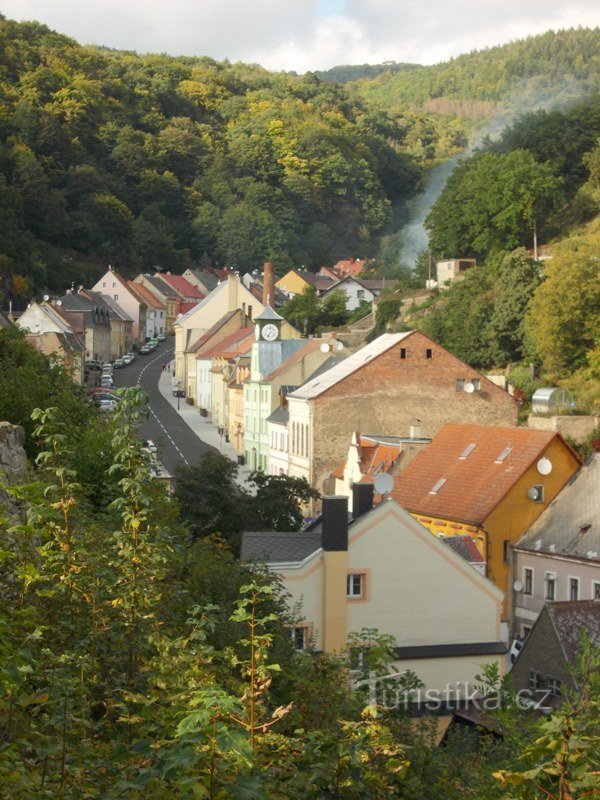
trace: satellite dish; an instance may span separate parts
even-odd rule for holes
[[[521,581],[517,580],[515,580],[513,584],[513,590],[517,592],[521,592],[523,588],[523,585]]]
[[[320,346],[320,351],[324,353],[325,353],[329,352],[330,348],[329,344],[327,342],[323,342]]]
[[[44,294],[43,296],[43,300],[46,302],[50,301],[48,300],[50,299],[48,294]]]
[[[334,350],[339,352],[340,351],[345,347],[341,341],[336,341],[334,345]]]
[[[531,487],[527,492],[527,497],[531,500],[535,501],[538,497],[538,491],[535,487]]]
[[[475,388],[473,384],[474,383],[468,382],[464,384],[464,392],[470,394],[474,392]]]
[[[393,486],[393,480],[392,476],[387,473],[382,473],[376,476],[374,483],[375,492],[379,494],[387,494],[392,490]]]
[[[551,461],[548,458],[544,457],[539,460],[537,464],[537,468],[538,472],[542,475],[548,475],[552,472],[553,466]]]
[[[182,313],[178,313],[177,316],[178,319],[182,317],[183,315]]]
[[[62,301],[61,300],[57,300],[56,303],[57,306],[61,306],[62,305]]]

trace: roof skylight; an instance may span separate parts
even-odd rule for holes
[[[446,482],[447,479],[443,478],[440,478],[436,483],[429,492],[429,494],[437,494],[437,493],[443,486]]]
[[[476,447],[476,443],[470,443],[461,454],[459,457],[461,459],[466,459]]]
[[[508,445],[501,453],[497,458],[494,463],[502,463],[508,456],[511,452],[512,450],[512,446]]]

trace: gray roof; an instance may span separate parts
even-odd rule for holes
[[[303,399],[312,399],[320,395],[358,370],[391,348],[410,335],[413,331],[383,334],[317,378],[307,382],[289,397]]]
[[[581,601],[573,601],[551,602],[546,604],[545,609],[549,616],[567,659],[572,662],[580,649],[581,637],[584,631],[588,634],[591,644],[596,646],[600,645],[600,603],[596,600],[583,600]]]
[[[285,320],[269,305],[266,305],[263,311],[259,314],[254,317],[254,321],[261,321],[268,320],[281,321]]]
[[[289,410],[290,409],[286,408],[279,407],[273,411],[269,417],[267,417],[267,422],[275,424],[283,425],[287,425],[289,420]]]
[[[242,539],[241,556],[241,561],[263,560],[269,563],[278,563],[301,562],[317,551],[321,546],[321,532],[244,532]]]
[[[555,498],[522,538],[516,543],[516,548],[543,553],[553,553],[593,559],[600,558],[600,454],[594,454]]]
[[[211,272],[200,270],[194,269],[190,270],[209,292],[217,286],[219,282],[219,278]]]
[[[267,376],[279,368],[283,363],[300,349],[306,346],[306,340],[302,339],[285,339],[272,342],[260,342],[258,349],[258,370],[262,376]]]
[[[170,297],[180,299],[181,296],[168,282],[164,281],[161,277],[144,274],[144,277],[148,283],[152,286],[161,294],[166,297]]]

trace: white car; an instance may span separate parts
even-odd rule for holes
[[[155,456],[157,452],[157,448],[155,444],[152,440],[148,439],[143,441],[143,446],[145,450],[149,453]]]
[[[116,400],[106,399],[101,399],[99,402],[99,412],[111,412],[115,411],[118,407],[118,403]]]

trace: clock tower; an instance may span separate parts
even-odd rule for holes
[[[257,342],[275,342],[281,340],[281,323],[285,320],[275,312],[268,304],[261,314],[254,317],[255,325],[255,338]]]

